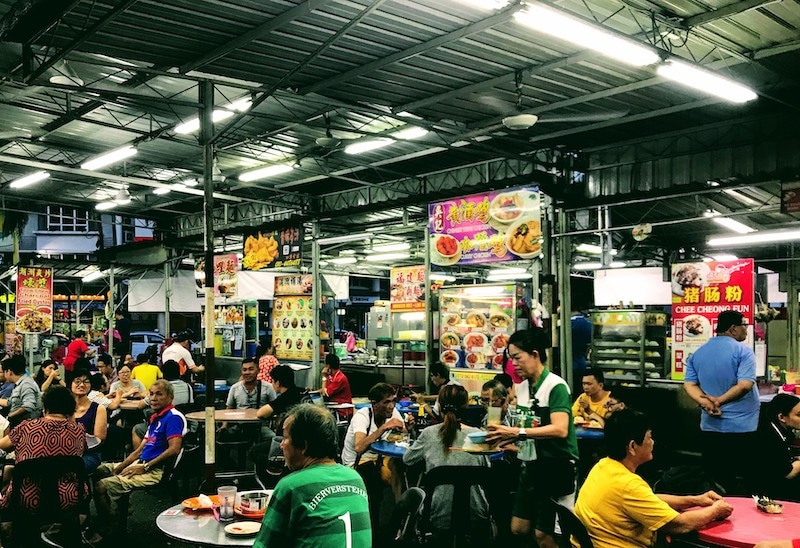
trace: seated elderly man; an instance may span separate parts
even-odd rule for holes
[[[608,413],[607,403],[612,393],[604,388],[604,375],[602,370],[598,368],[594,368],[583,372],[582,381],[583,393],[578,396],[572,407],[572,414],[575,419],[581,418],[584,421],[593,421],[597,423],[601,426],[605,424],[605,419]]]
[[[276,486],[260,530],[254,544],[254,548],[325,548],[329,547],[368,548],[373,544],[366,488],[360,476],[352,469],[338,464],[334,461],[337,451],[337,425],[332,415],[324,408],[310,404],[301,404],[292,409],[284,421],[281,448],[286,463],[292,473],[280,480]]]
[[[713,491],[694,496],[657,495],[636,472],[639,466],[651,460],[654,444],[650,425],[644,415],[631,409],[622,409],[613,413],[608,419],[605,429],[605,441],[609,457],[602,459],[593,467],[579,493],[574,512],[586,527],[596,548],[629,547],[650,547],[654,545],[656,533],[679,534],[695,531],[716,520],[727,518],[734,509]]]
[[[165,466],[172,464],[181,453],[183,437],[187,430],[186,418],[173,407],[173,385],[168,381],[160,378],[152,384],[149,391],[149,403],[153,412],[146,435],[139,446],[126,458],[122,462],[101,464],[95,474],[94,495],[100,524],[109,524],[112,516],[111,502],[117,502],[134,490],[155,485],[161,481]]]

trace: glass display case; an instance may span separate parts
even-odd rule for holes
[[[439,289],[438,340],[437,359],[449,367],[451,377],[459,382],[472,394],[479,394],[484,382],[490,380],[503,369],[503,356],[510,334],[519,329],[528,329],[530,322],[530,287],[524,284],[497,284],[493,285],[482,285],[443,287]]]
[[[591,351],[591,363],[596,367],[603,368],[606,380],[627,382],[642,385],[649,379],[668,379],[667,370],[666,328],[668,316],[663,312],[639,310],[605,310],[591,312],[593,328]]]
[[[255,355],[258,342],[258,331],[259,307],[257,301],[240,301],[214,305],[214,339],[215,355],[222,357],[239,357]],[[202,322],[203,330],[203,337],[205,340],[205,323],[204,318]],[[201,313],[205,314],[205,308]]]

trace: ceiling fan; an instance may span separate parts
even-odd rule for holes
[[[514,81],[516,97],[515,105],[492,96],[478,96],[478,101],[496,111],[506,115],[500,121],[503,126],[512,131],[522,131],[530,128],[537,123],[590,122],[603,121],[622,117],[627,115],[629,111],[606,111],[594,113],[578,114],[562,116],[542,116],[526,111],[524,106],[523,77],[522,72],[516,72]]]

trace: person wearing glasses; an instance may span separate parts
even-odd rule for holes
[[[758,425],[760,404],[756,385],[755,356],[751,348],[741,343],[747,338],[747,323],[742,313],[734,310],[725,310],[718,315],[716,330],[717,336],[712,338],[695,351],[687,360],[684,387],[685,391],[698,405],[701,410],[700,422],[703,465],[708,478],[720,484],[729,494],[736,489],[736,477],[746,477],[751,460],[750,451],[753,446]]]
[[[89,399],[88,395],[91,389],[91,374],[88,369],[77,369],[71,372],[70,391],[76,403],[74,417],[75,421],[83,427],[87,435],[93,436],[101,442],[105,440],[107,433],[107,412],[105,407],[96,402]],[[90,450],[86,450],[83,455],[84,464],[87,473],[93,473],[102,461],[101,453],[98,447]]]

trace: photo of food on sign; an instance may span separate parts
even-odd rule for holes
[[[430,263],[440,266],[451,266],[457,264],[477,264],[538,258],[542,251],[541,215],[540,194],[537,187],[522,187],[518,188],[471,195],[429,205],[430,247]]]
[[[278,257],[278,242],[271,233],[268,237],[258,231],[257,235],[250,235],[245,239],[244,248],[243,268],[250,270],[259,270],[266,267]]]
[[[707,278],[710,271],[709,266],[701,262],[699,263],[692,263],[676,264],[672,266],[672,293],[676,295],[683,296],[687,287],[696,287],[702,290],[709,284]]]

